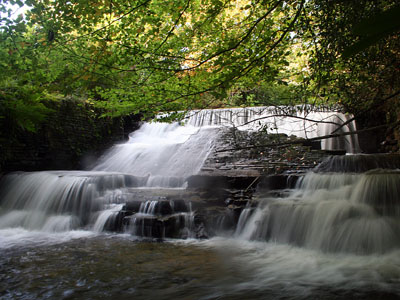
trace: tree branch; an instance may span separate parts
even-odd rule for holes
[[[202,65],[216,57],[217,57],[225,53],[229,52],[238,48],[250,35],[260,22],[266,18],[269,14],[279,6],[279,4],[283,2],[284,1],[280,0],[269,10],[262,16],[257,19],[247,32],[237,43],[230,47],[219,51],[211,55],[196,65],[192,67],[184,69],[184,71],[192,70],[196,69]]]
[[[352,135],[384,128],[388,126],[388,125],[381,125],[377,126],[364,129],[351,132],[347,132],[336,134],[331,134],[319,137],[312,138],[308,139],[299,139],[295,141],[290,141],[275,143],[271,143],[267,144],[250,146],[234,148],[224,149],[218,150],[216,151],[217,153],[222,152],[233,151],[251,149],[258,148],[275,147],[292,145],[296,144],[300,144],[304,142],[315,141],[338,137],[350,135]],[[389,126],[393,126],[399,124],[400,122],[395,122],[389,125]]]
[[[177,19],[174,23],[174,24],[171,28],[167,34],[167,35],[165,38],[160,44],[154,51],[154,54],[156,54],[159,49],[166,43],[168,39],[171,35],[177,25],[185,12],[188,8],[190,4],[190,0],[188,0],[185,7],[184,8],[180,13]]]
[[[371,110],[375,109],[384,104],[384,103],[392,98],[397,97],[395,96],[400,95],[400,90],[398,90],[398,91],[389,96],[385,98],[380,102],[373,106],[357,114],[357,116],[359,116],[371,111]],[[353,117],[351,118],[342,124],[332,132],[333,134],[339,130],[343,127],[352,122],[357,118],[355,117]]]
[[[315,120],[304,117],[291,115],[289,114],[276,114],[268,116],[258,118],[240,125],[238,127],[244,126],[252,123],[255,122],[266,119],[276,117],[286,117],[290,118],[299,119],[306,121],[310,121],[311,122],[329,124],[336,125],[340,125],[343,123],[338,123],[331,121]]]
[[[147,0],[139,4],[117,18],[113,20],[106,25],[100,28],[86,34],[81,35],[65,41],[64,40],[63,44],[88,36],[90,36],[107,28],[113,24],[113,23],[117,22],[130,14],[139,8],[151,2],[151,0]]]

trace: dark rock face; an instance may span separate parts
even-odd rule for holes
[[[217,189],[218,190],[222,188],[229,188],[244,189],[248,187],[257,177],[251,176],[240,176],[235,177],[231,176],[224,176],[220,175],[214,176],[210,174],[205,175],[195,175],[188,178],[188,188],[200,188],[208,190],[213,190]]]
[[[293,136],[288,136],[284,134],[266,134],[262,132],[255,132],[241,131],[234,129],[226,129],[222,132],[221,137],[215,144],[214,149],[205,162],[199,175],[210,175],[218,180],[222,180],[217,176],[236,178],[242,177],[251,178],[271,174],[301,173],[313,168],[319,164],[326,156],[331,154],[326,151],[320,150],[320,143],[306,141]],[[286,145],[276,146],[264,146],[262,145],[281,144],[286,143]],[[338,152],[333,154],[342,154]]]
[[[58,104],[54,104],[54,112],[44,122],[38,130],[34,133],[13,128],[5,128],[0,133],[0,167],[0,172],[50,170],[63,170],[80,169],[90,167],[96,160],[99,155],[113,144],[126,138],[127,134],[138,128],[140,121],[140,116],[132,116],[124,118],[99,118],[101,112],[95,112],[92,107],[83,103],[78,106],[76,102],[66,100]]]
[[[253,189],[244,190],[228,189],[222,186],[215,186],[214,192],[200,188],[189,188],[185,190],[141,190],[137,193],[133,190],[120,197],[121,202],[125,203],[121,210],[112,214],[107,220],[104,226],[104,231],[130,233],[139,237],[160,239],[169,238],[208,238],[225,231],[234,231],[241,211],[244,207],[251,206]]]
[[[180,237],[181,223],[184,223],[184,217],[178,214],[176,215],[170,215],[163,217],[154,216],[148,215],[139,215],[135,214],[124,218],[124,224],[128,231],[134,235],[142,237],[157,238],[176,238]]]
[[[257,186],[258,190],[280,190],[288,188],[294,188],[300,176],[300,175],[296,174],[292,175],[279,174],[277,175],[270,175],[261,177]]]

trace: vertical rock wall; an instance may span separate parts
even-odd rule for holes
[[[96,112],[91,106],[71,101],[63,101],[56,104],[54,108],[55,112],[50,115],[41,125],[37,132],[30,132],[14,128],[7,128],[7,122],[0,134],[2,142],[0,146],[0,172],[7,172],[20,170],[29,171],[59,169],[80,169],[89,167],[99,154],[114,143],[123,140],[129,133],[137,128],[139,124],[139,117],[121,118],[100,118],[100,112]]]

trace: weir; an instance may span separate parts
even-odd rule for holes
[[[352,116],[322,108],[314,108],[307,106],[295,106],[291,107],[281,106],[276,107],[259,107],[197,110],[188,113],[185,119],[187,124],[195,126],[223,126],[234,127],[243,130],[258,130],[262,129],[266,132],[271,133],[280,133],[305,138],[313,138],[328,135],[332,133],[346,133],[356,131],[355,122],[350,122],[344,127],[339,126],[350,120]],[[349,153],[359,152],[358,140],[356,135],[350,135],[339,138],[331,138],[322,140],[321,145],[322,149],[337,150],[345,150]]]
[[[398,155],[368,155],[358,154],[328,157],[314,169],[305,170],[298,161],[296,172],[245,176],[230,177],[212,176],[210,169],[206,179],[197,177],[210,155],[215,155],[215,143],[221,136],[221,127],[233,126],[234,130],[255,131],[261,127],[269,134],[296,135],[303,138],[329,134],[349,118],[343,114],[326,112],[308,113],[296,109],[295,119],[284,117],[282,111],[264,108],[193,111],[180,123],[147,123],[131,134],[127,142],[116,145],[103,156],[91,171],[69,171],[17,172],[3,177],[0,183],[0,248],[9,248],[16,244],[13,235],[23,230],[27,236],[39,232],[46,234],[86,231],[95,234],[109,233],[133,236],[142,239],[210,239],[210,245],[222,238],[248,243],[264,243],[266,247],[287,247],[284,251],[316,251],[328,261],[331,254],[336,257],[389,256],[400,251],[400,160]],[[345,149],[350,153],[359,151],[355,137],[346,137],[323,142],[322,149]],[[382,276],[383,285],[400,275],[400,267]],[[354,123],[349,124],[339,129],[343,132],[355,130]],[[400,292],[389,283],[388,290],[395,294]],[[315,119],[327,121],[317,125],[310,123]],[[32,238],[27,238],[21,245],[29,244]]]
[[[29,230],[62,231],[82,229],[100,232],[104,230],[128,233],[139,236],[163,238],[214,235],[218,230],[208,234],[200,227],[213,222],[199,217],[195,225],[195,215],[205,215],[191,209],[194,196],[196,187],[205,190],[218,186],[216,177],[211,176],[203,187],[195,179],[191,180],[191,189],[186,189],[188,180],[201,171],[205,161],[210,155],[216,142],[221,138],[221,128],[229,126],[248,132],[262,129],[264,133],[294,135],[301,137],[313,137],[327,134],[339,127],[341,131],[356,130],[353,123],[340,127],[349,117],[340,113],[323,111],[309,112],[303,107],[257,107],[195,111],[189,112],[181,123],[146,123],[138,130],[132,133],[127,142],[116,145],[109,150],[90,171],[53,171],[9,174],[1,182],[1,205],[0,228],[22,227]],[[275,199],[260,202],[256,214],[242,213],[236,235],[249,239],[280,240],[304,246],[320,244],[320,249],[351,250],[355,248],[337,246],[333,241],[334,237],[324,236],[335,245],[331,247],[322,242],[311,242],[309,235],[313,236],[311,226],[318,228],[321,224],[311,222],[312,218],[305,214],[315,215],[321,213],[313,208],[320,203],[330,203],[317,195],[323,193],[330,194],[351,206],[356,215],[362,214],[357,206],[375,205],[370,211],[377,210],[378,205],[371,200],[366,202],[350,200],[356,197],[338,193],[346,187],[353,190],[349,182],[340,182],[334,187],[323,186],[310,190],[299,184],[287,200]],[[221,190],[215,194],[218,202],[234,204],[232,209],[219,209],[219,215],[210,217],[221,220],[229,218],[234,227],[243,206],[250,203],[251,196],[233,201],[222,199],[232,196]],[[335,176],[342,178],[355,178],[359,175],[336,175],[325,174],[328,170],[348,172],[343,163],[331,160],[320,165],[315,171],[324,172],[323,176],[314,176],[312,181],[317,187],[320,179],[330,183]],[[338,145],[346,145],[350,152],[355,152],[358,148],[355,137],[344,136],[324,143],[323,148],[334,149]],[[384,200],[393,207],[381,207],[379,211],[384,213],[382,221],[376,221],[383,231],[387,225],[397,235],[397,223],[387,220],[387,211],[395,211],[395,199]],[[292,232],[289,225],[282,226],[280,219],[291,218],[292,227],[299,231],[298,223],[303,224],[304,228],[300,233]],[[299,202],[306,212],[291,211],[281,212],[284,207],[291,207]],[[250,177],[248,181],[253,181],[245,191],[254,191],[257,180]],[[387,249],[386,245],[380,245],[381,249],[376,249],[372,246],[366,246],[366,252]],[[276,230],[269,219],[276,220],[279,228],[288,228]],[[394,189],[397,175],[391,172],[387,177],[395,178],[392,184]],[[384,177],[380,173],[365,175],[371,177]],[[167,196],[155,191],[169,189]],[[306,175],[300,182],[308,182],[311,175]],[[298,194],[313,194],[304,199]],[[340,212],[345,218],[350,213]],[[354,155],[344,161],[354,160]],[[256,223],[258,228],[249,228]],[[398,238],[391,242],[397,245]],[[382,159],[373,157],[373,161]]]

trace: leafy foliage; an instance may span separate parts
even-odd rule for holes
[[[12,18],[5,0],[0,2],[0,11],[8,15],[1,19],[0,44],[1,72],[0,77],[2,114],[12,114],[17,124],[31,131],[50,111],[43,105],[50,99],[58,99],[60,95],[80,95],[104,110],[106,115],[115,116],[138,113],[148,117],[159,111],[177,111],[196,108],[247,105],[277,105],[299,103],[335,103],[340,101],[350,112],[368,109],[398,89],[399,42],[395,20],[374,31],[366,23],[372,20],[380,25],[385,15],[399,10],[395,0],[379,1],[365,0],[333,1],[311,0],[264,0],[260,1],[242,0],[177,0],[173,1],[155,0],[107,0],[79,1],[25,0],[8,2],[31,7],[24,17]],[[360,26],[365,32],[357,32],[357,23],[366,19]],[[352,47],[356,47],[356,51],[349,51]]]
[[[361,39],[344,50],[343,54],[344,57],[349,57],[356,54],[372,45],[376,44],[380,40],[394,34],[400,30],[400,6],[395,6],[372,17],[365,19],[354,28],[353,32],[361,37]]]
[[[44,1],[28,1],[33,7],[27,14],[28,22],[26,26],[35,32],[36,42],[40,49],[34,51],[37,57],[47,52],[45,59],[52,70],[45,70],[49,77],[46,83],[53,89],[64,94],[74,92],[85,93],[113,115],[141,112],[153,113],[159,110],[176,110],[201,106],[201,98],[206,92],[216,98],[224,98],[231,87],[239,82],[245,82],[247,86],[257,81],[274,79],[282,66],[286,66],[287,62],[283,56],[291,40],[289,34],[295,23],[303,3],[299,1],[267,1],[257,4],[247,1],[197,1],[191,0],[169,1],[112,1],[103,0],[88,4],[84,1]]]
[[[385,107],[385,100],[398,92],[400,85],[399,77],[400,49],[398,30],[392,27],[391,31],[380,31],[387,26],[383,24],[380,30],[377,26],[382,16],[388,12],[398,10],[397,1],[373,1],[369,0],[329,1],[313,0],[318,9],[311,12],[309,24],[314,20],[313,30],[307,29],[312,35],[314,51],[310,61],[310,66],[312,70],[312,79],[320,92],[335,98],[350,112],[360,115],[369,113],[376,114],[379,107],[382,112],[389,111],[396,111],[392,108]],[[359,36],[360,28],[364,27],[364,31],[372,27],[364,25],[371,20],[376,20],[376,28],[365,36]],[[368,117],[373,121],[383,122],[376,117]],[[366,45],[364,41],[364,37],[371,38]],[[356,47],[355,51],[350,51],[351,47]]]

